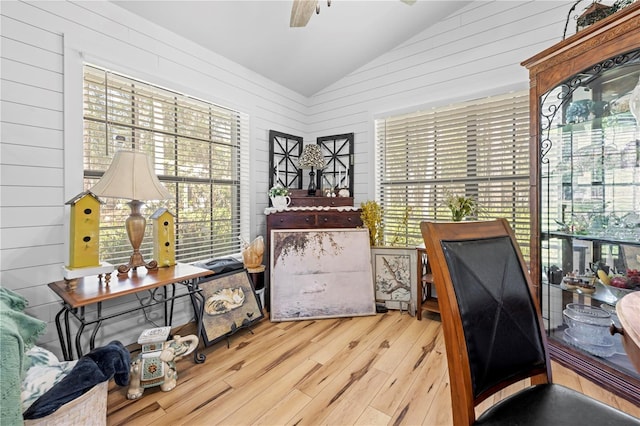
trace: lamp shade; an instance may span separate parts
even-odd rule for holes
[[[89,190],[94,194],[102,197],[119,198],[134,200],[159,200],[171,198],[171,195],[158,179],[153,170],[151,159],[144,152],[130,151],[119,151],[115,153],[112,163],[99,181]]]
[[[326,163],[320,147],[319,145],[315,144],[305,145],[304,147],[298,163],[300,168],[310,168],[314,167],[318,169],[323,169],[326,165]]]

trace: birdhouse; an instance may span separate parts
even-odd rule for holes
[[[100,266],[99,253],[99,239],[100,205],[104,203],[96,196],[90,192],[86,191],[79,194],[65,204],[70,205],[70,247],[68,268],[72,269],[94,267]]]
[[[153,222],[154,254],[154,258],[158,263],[159,267],[171,266],[176,264],[175,255],[175,216],[165,208],[159,208],[151,217]]]

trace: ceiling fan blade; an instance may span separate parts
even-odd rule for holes
[[[306,26],[309,20],[312,15],[316,10],[317,0],[293,0],[290,21],[290,27],[302,27]]]
[[[417,1],[415,0],[400,0],[406,4],[411,5],[412,5]]]

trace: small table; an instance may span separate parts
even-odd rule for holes
[[[417,247],[417,285],[416,320],[422,320],[422,311],[423,309],[431,312],[440,313],[437,297],[433,296],[433,276],[427,259],[426,248],[422,247]]]
[[[88,325],[96,324],[90,336],[90,350],[94,349],[96,335],[103,321],[159,304],[164,304],[165,327],[171,325],[175,299],[190,296],[194,309],[197,325],[197,337],[201,336],[204,300],[199,287],[200,278],[212,274],[210,270],[187,264],[179,263],[173,266],[149,270],[141,267],[125,276],[118,276],[107,283],[95,276],[79,278],[75,287],[70,289],[66,280],[62,280],[47,284],[62,300],[62,308],[56,316],[55,321],[64,359],[73,360],[73,353],[69,315],[73,315],[80,324],[75,336],[75,345],[78,358],[83,355],[81,341],[82,333]],[[102,303],[140,292],[148,292],[147,296],[139,299],[139,306],[107,314],[103,314]],[[176,296],[175,284],[186,285],[187,293]],[[196,347],[193,360],[197,363],[205,362],[205,354],[199,354]],[[85,308],[91,305],[96,305],[95,311],[87,312]],[[61,320],[64,313],[64,334]],[[167,294],[168,285],[171,289],[171,294]]]

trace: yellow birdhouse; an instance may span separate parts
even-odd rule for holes
[[[171,266],[176,264],[175,255],[175,216],[165,208],[160,208],[150,217],[153,221],[154,254],[154,258],[158,263],[159,267]]]
[[[100,266],[99,253],[99,239],[100,205],[104,203],[91,192],[87,191],[81,193],[66,203],[70,206],[70,241],[69,264],[67,268],[72,269],[92,267]]]

